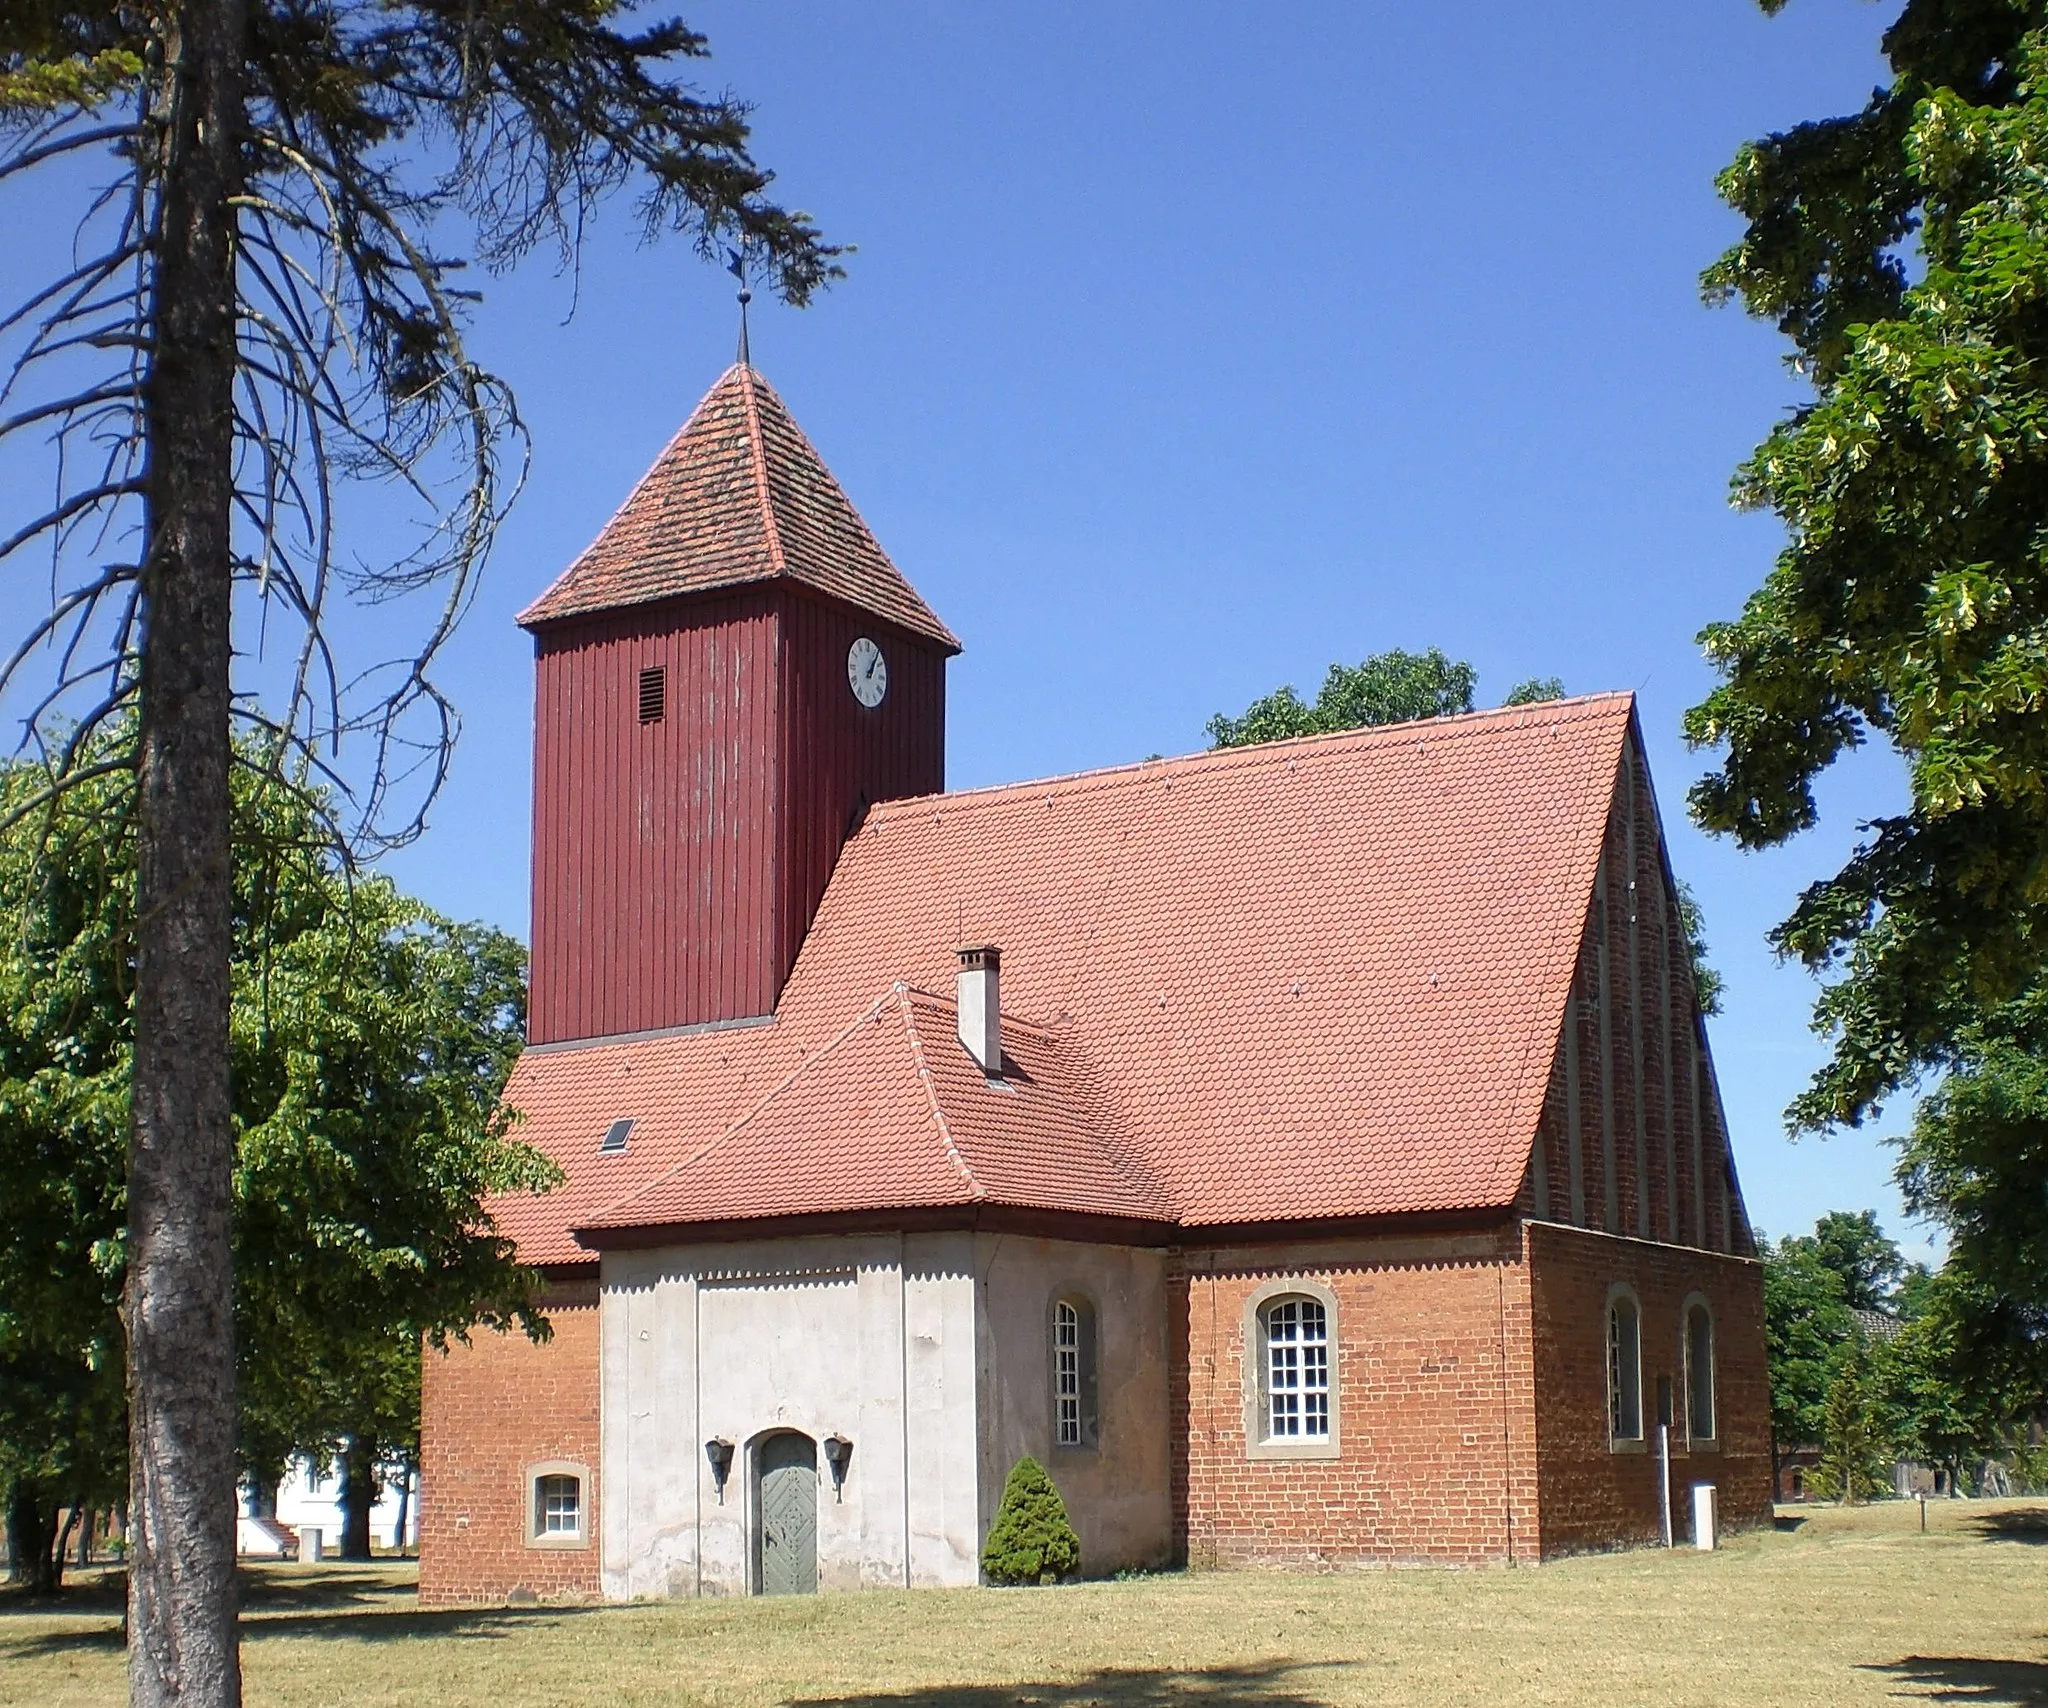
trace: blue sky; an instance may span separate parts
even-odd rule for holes
[[[1797,395],[1772,329],[1699,303],[1696,275],[1737,233],[1711,182],[1743,138],[1858,106],[1883,74],[1876,41],[1892,7],[1806,0],[1770,21],[1745,0],[1531,6],[1491,0],[1399,4],[733,4],[684,7],[715,49],[699,80],[755,101],[757,150],[785,198],[858,247],[846,281],[802,314],[757,303],[753,351],[895,559],[967,645],[950,676],[949,781],[964,787],[1198,748],[1205,719],[1289,681],[1311,694],[1331,660],[1435,644],[1478,665],[1484,704],[1524,676],[1559,674],[1571,690],[1637,689],[1677,869],[1696,886],[1730,994],[1712,1036],[1753,1219],[1775,1234],[1833,1208],[1874,1205],[1910,1246],[1881,1145],[1864,1133],[1789,1145],[1778,1114],[1822,1053],[1806,1026],[1810,981],[1772,958],[1763,933],[1899,792],[1896,768],[1874,754],[1823,790],[1823,827],[1782,852],[1748,857],[1691,830],[1682,798],[1702,762],[1680,740],[1679,716],[1710,684],[1692,637],[1756,586],[1777,544],[1775,523],[1727,507],[1729,472]],[[511,617],[585,545],[733,353],[732,281],[674,242],[644,247],[623,203],[593,230],[574,279],[539,261],[486,285],[472,350],[512,382],[534,439],[534,470],[443,677],[467,725],[428,836],[393,860],[397,876],[442,908],[526,931],[531,649]],[[18,198],[3,218],[42,223]]]

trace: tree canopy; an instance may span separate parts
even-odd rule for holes
[[[1856,1327],[1842,1278],[1823,1261],[1811,1242],[1792,1236],[1776,1244],[1759,1241],[1762,1262],[1773,1437],[1780,1450],[1819,1440],[1824,1427],[1825,1405],[1841,1350],[1852,1338]]]
[[[554,1169],[518,1139],[497,1097],[521,1042],[524,952],[500,932],[444,920],[380,878],[352,874],[328,850],[318,795],[247,765],[236,772],[237,881],[233,1013],[236,1155],[233,1237],[242,1461],[269,1476],[290,1451],[330,1454],[366,1441],[404,1450],[416,1433],[418,1344],[487,1325],[545,1333],[534,1280],[490,1227],[483,1202],[493,1192],[549,1186]],[[0,1485],[23,1516],[50,1514],[60,1504],[113,1504],[124,1484],[122,1288],[126,1243],[123,1142],[132,1058],[135,835],[121,784],[111,776],[66,793],[0,835],[0,914],[14,925],[0,941],[0,1372]],[[40,789],[40,772],[19,764],[0,773],[0,810]]]
[[[1892,77],[1857,114],[1806,123],[1744,146],[1717,182],[1747,229],[1705,275],[1706,293],[1777,323],[1814,395],[1775,427],[1735,478],[1736,501],[1780,517],[1787,543],[1738,618],[1709,626],[1701,638],[1722,682],[1686,719],[1689,738],[1723,756],[1690,797],[1698,822],[1754,848],[1780,843],[1816,822],[1819,778],[1851,749],[1881,740],[1903,759],[1909,786],[1900,810],[1875,820],[1843,867],[1807,888],[1774,941],[1828,978],[1814,1015],[1833,1052],[1791,1112],[1804,1129],[1858,1122],[1922,1071],[1956,1064],[1973,1017],[2028,990],[2048,958],[2048,534],[2048,314],[2048,10],[2012,0],[1910,0],[1883,38]]]
[[[1254,702],[1238,717],[1217,713],[1205,727],[1213,747],[1232,747],[1366,727],[1472,712],[1479,674],[1469,662],[1452,660],[1435,646],[1420,654],[1397,649],[1368,656],[1355,667],[1333,662],[1313,703],[1305,702],[1290,684]],[[1524,705],[1565,697],[1560,678],[1525,679],[1510,690],[1504,705]]]
[[[1809,1234],[1761,1242],[1774,1441],[1779,1452],[1802,1445],[1822,1448],[1822,1471],[1813,1492],[1862,1499],[1885,1483],[1876,1462],[1889,1453],[1945,1468],[1954,1488],[1962,1486],[1968,1462],[2007,1451],[2042,1407],[2042,1389],[2030,1350],[2001,1317],[2002,1304],[1951,1257],[1938,1272],[1908,1262],[1869,1211],[1827,1213]]]
[[[1292,686],[1284,686],[1252,704],[1236,718],[1218,712],[1205,726],[1213,747],[1231,747],[1472,711],[1478,674],[1470,664],[1449,659],[1438,647],[1418,655],[1397,649],[1369,656],[1355,667],[1332,663],[1314,703],[1304,702]]]

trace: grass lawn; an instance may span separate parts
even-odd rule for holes
[[[1030,1591],[890,1592],[782,1600],[420,1613],[407,1566],[258,1567],[250,1573],[243,1654],[251,1708],[365,1703],[421,1708],[563,1708],[580,1704],[835,1705],[839,1708],[1011,1708],[1157,1708],[1188,1701],[1294,1708],[1330,1704],[1703,1704],[2048,1703],[2048,1507],[2018,1502],[1930,1503],[1930,1534],[1918,1535],[1916,1506],[1788,1511],[1777,1532],[1737,1537],[1719,1554],[1642,1552],[1566,1561],[1534,1570],[1357,1572],[1338,1575],[1194,1574]],[[88,1589],[56,1610],[0,1598],[0,1703],[53,1708],[111,1708],[125,1699],[117,1616]]]

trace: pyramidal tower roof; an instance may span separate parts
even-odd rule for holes
[[[761,581],[789,579],[860,608],[957,653],[960,643],[892,563],[778,396],[750,365],[739,362],[721,377],[595,540],[517,621],[530,628],[585,615]]]

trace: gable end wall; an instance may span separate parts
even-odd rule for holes
[[[1632,726],[1618,774],[1539,1126],[1517,1207],[1531,1217],[1666,1243],[1753,1256],[1754,1244],[1738,1183],[1656,803],[1638,736]]]

